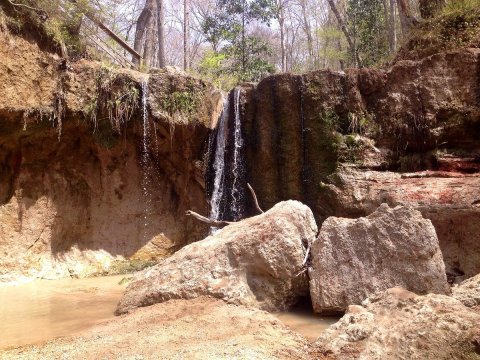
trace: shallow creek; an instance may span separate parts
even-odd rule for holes
[[[85,279],[41,280],[21,285],[0,288],[0,349],[38,343],[58,337],[74,335],[91,327],[100,322],[114,318],[113,312],[126,286],[119,284],[125,275],[91,278]],[[310,340],[317,338],[330,324],[334,323],[337,319],[316,317],[305,308],[299,308],[290,313],[275,314],[279,319],[293,330],[298,332]]]

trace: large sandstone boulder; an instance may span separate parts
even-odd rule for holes
[[[296,276],[301,270],[305,252],[302,242],[313,241],[318,230],[312,212],[307,206],[295,201],[286,201],[278,204],[264,214],[244,220],[226,227],[215,234],[199,242],[188,245],[163,262],[139,275],[135,281],[129,285],[117,308],[117,314],[125,313],[134,308],[162,302],[172,299],[191,299],[203,295],[222,299],[228,302],[256,307],[267,310],[278,310],[287,308],[295,303],[297,298],[308,293],[308,287],[306,276]]]
[[[319,235],[312,247],[312,267],[310,271],[310,289],[314,310],[318,312],[335,312],[345,310],[348,305],[359,304],[369,296],[392,287],[400,286],[417,293],[426,293],[431,292],[445,294],[449,293],[444,264],[435,231],[430,220],[424,219],[421,213],[411,208],[400,206],[393,208],[383,203],[376,211],[367,217],[356,219],[330,217],[323,224]]]
[[[480,310],[480,273],[476,276],[466,280],[459,285],[452,288],[452,295],[466,306]]]
[[[316,359],[334,359],[338,360],[351,359],[385,360],[390,359],[478,359],[480,354],[480,314],[466,307],[459,301],[449,296],[433,294],[421,296],[400,288],[392,288],[364,302],[362,306],[356,305],[349,306],[346,315],[324,332],[316,342],[314,351]]]
[[[325,203],[332,204],[332,216],[355,218],[368,215],[374,211],[383,203],[387,203],[391,206],[403,205],[412,207],[420,211],[424,217],[431,220],[435,228],[447,271],[453,281],[463,280],[480,273],[480,203],[480,165],[474,158],[467,161],[459,159],[446,158],[436,160],[441,168],[437,171],[428,171],[401,173],[386,171],[374,171],[343,166],[337,171],[330,184],[325,185],[324,194]],[[461,172],[473,172],[475,174],[465,174]]]

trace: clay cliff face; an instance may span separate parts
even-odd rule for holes
[[[9,33],[5,28],[0,33],[0,202],[0,281],[13,281],[23,277],[45,277],[82,276],[98,273],[120,271],[126,266],[121,261],[132,258],[140,265],[167,256],[194,239],[203,238],[207,228],[183,215],[188,208],[206,213],[202,158],[211,120],[215,118],[220,95],[215,89],[199,80],[167,71],[144,75],[135,72],[114,70],[89,62],[65,64],[54,54],[42,51],[36,42]],[[148,120],[144,136],[141,82],[146,82]],[[148,152],[143,151],[145,141]]]
[[[309,205],[320,222],[329,216],[356,217],[368,215],[382,203],[413,205],[432,221],[436,229],[449,273],[453,276],[465,275],[470,276],[480,272],[480,230],[480,76],[480,49],[472,48],[440,53],[415,61],[399,61],[389,70],[357,69],[344,72],[319,71],[297,76],[286,74],[269,77],[256,86],[244,85],[244,106],[245,136],[247,143],[248,180],[252,183],[261,203],[267,208],[283,199],[297,199]]]

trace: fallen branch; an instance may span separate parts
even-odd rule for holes
[[[25,4],[19,3],[14,3],[10,0],[7,0],[12,6],[17,7],[22,7],[35,12],[40,16],[43,17],[43,21],[44,20],[48,19],[49,15],[48,14],[45,10],[29,6]]]
[[[257,197],[253,189],[249,183],[247,183],[247,186],[250,191],[251,194],[254,201],[255,206],[257,210],[261,213],[265,213],[264,212],[259,205]]]
[[[213,220],[199,214],[193,211],[187,209],[186,214],[188,216],[192,216],[198,220],[202,222],[206,223],[214,227],[224,227],[228,225],[236,223],[237,222],[223,221]],[[265,213],[264,212],[260,207],[255,193],[253,189],[250,184],[247,183],[247,185],[253,198],[255,205],[256,209],[261,213]]]
[[[235,223],[235,222],[213,220],[203,216],[193,211],[189,210],[185,212],[187,216],[192,216],[195,218],[200,221],[208,224],[215,227],[222,227]]]

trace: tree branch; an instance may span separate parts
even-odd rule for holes
[[[200,221],[208,224],[215,227],[223,227],[234,223],[235,222],[221,221],[213,220],[203,216],[193,211],[189,210],[185,212],[187,216],[192,216],[198,220]]]
[[[23,7],[30,10],[34,11],[41,16],[43,16],[46,20],[49,16],[48,14],[45,10],[28,6],[29,5],[18,3],[14,3],[10,0],[7,0],[12,6],[17,7]]]
[[[259,205],[257,197],[253,189],[249,183],[247,183],[247,186],[251,194],[254,201],[255,206],[257,210],[261,213],[265,213],[264,212]]]

